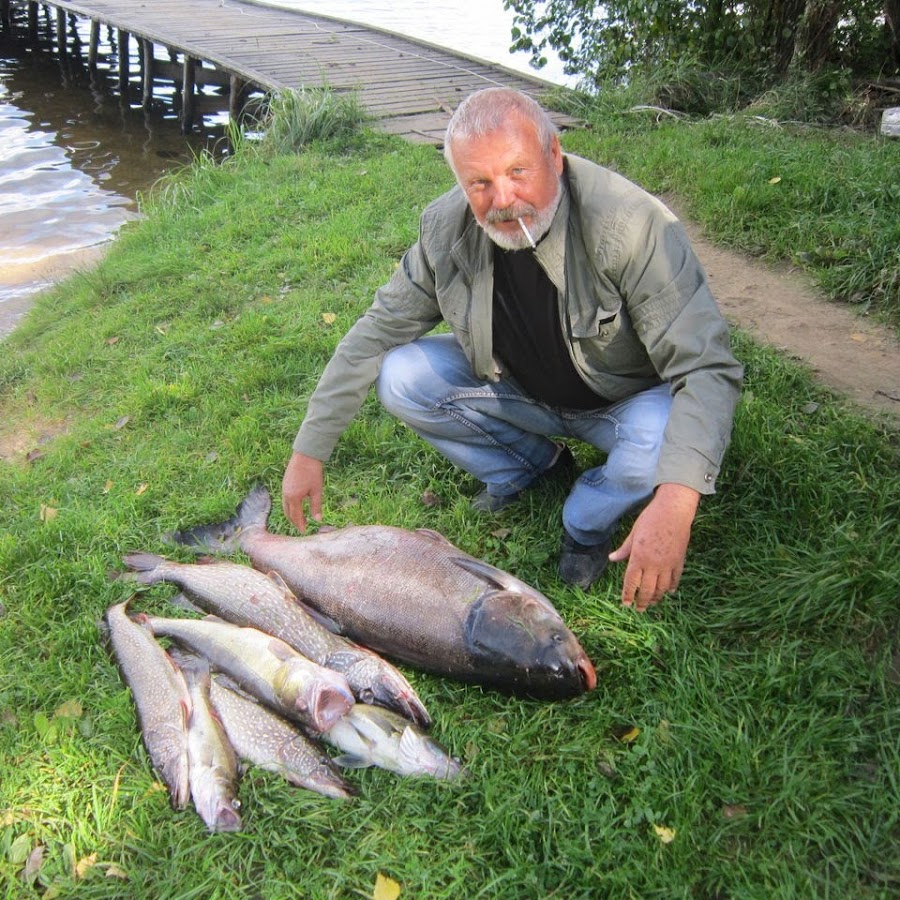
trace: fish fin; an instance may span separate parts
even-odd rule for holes
[[[488,582],[495,587],[502,590],[512,590],[518,592],[518,588],[514,584],[515,580],[506,573],[489,564],[475,558],[466,556],[458,556],[451,559],[453,563],[471,574]]]
[[[181,592],[170,599],[170,602],[175,606],[181,609],[191,611],[197,613],[206,613],[203,609],[190,600],[185,593]]]
[[[147,552],[135,552],[124,555],[122,560],[128,568],[140,572],[149,572],[166,562],[164,558],[158,555]]]
[[[415,533],[427,538],[431,539],[438,543],[453,546],[447,537],[434,530],[430,529],[421,528],[415,530]]]
[[[286,583],[280,574],[272,570],[264,572],[286,595],[285,599],[295,603],[320,625],[332,633],[340,635],[341,629],[337,622],[325,614],[311,606],[297,595]]]
[[[280,639],[272,637],[267,646],[274,656],[280,660],[285,661],[296,658],[299,654],[285,642]]]
[[[334,762],[341,767],[353,769],[370,767],[374,764],[370,761],[352,754],[347,753],[334,757]]]
[[[240,504],[232,517],[221,523],[197,526],[184,530],[176,530],[165,535],[163,540],[198,551],[229,554],[240,548],[242,532],[250,527],[261,527],[264,531],[271,508],[271,498],[265,487],[257,484]]]

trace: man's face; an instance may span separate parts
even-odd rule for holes
[[[452,147],[457,179],[465,192],[475,218],[493,241],[505,249],[523,249],[531,245],[519,223],[520,217],[536,242],[549,228],[559,200],[563,167],[562,154],[558,139],[554,137],[549,155],[545,153],[538,139],[533,125],[516,117],[509,120],[503,128],[483,136],[457,139]]]

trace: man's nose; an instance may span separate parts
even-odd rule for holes
[[[499,178],[494,182],[493,203],[494,208],[499,209],[505,209],[513,205],[516,199],[516,194],[515,187],[511,179],[505,178]]]

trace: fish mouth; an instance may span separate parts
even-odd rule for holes
[[[597,677],[595,668],[586,655],[584,655],[577,661],[576,666],[578,672],[585,690],[588,691],[595,689],[597,684]]]
[[[342,718],[348,713],[353,704],[353,697],[344,691],[327,685],[316,691],[310,709],[311,726],[319,732],[325,732],[329,730]]]

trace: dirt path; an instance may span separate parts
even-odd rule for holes
[[[746,256],[714,246],[706,240],[698,228],[684,219],[698,254],[707,270],[715,295],[729,320],[752,333],[758,340],[786,353],[807,365],[823,383],[855,402],[865,411],[891,417],[892,424],[900,423],[900,344],[891,331],[867,320],[846,306],[824,300],[804,275],[784,268],[773,268]],[[23,309],[0,302],[0,340],[14,328]],[[72,271],[88,269],[95,255],[75,256],[70,260]],[[62,269],[51,274],[60,278],[69,273]]]
[[[806,277],[785,267],[774,268],[740,254],[717,247],[705,240],[699,229],[684,220],[696,250],[708,273],[713,291],[723,311],[730,321],[753,334],[758,340],[783,352],[807,365],[823,383],[853,401],[868,412],[892,417],[892,425],[900,424],[900,344],[891,330],[870,321],[847,306],[823,299]]]

